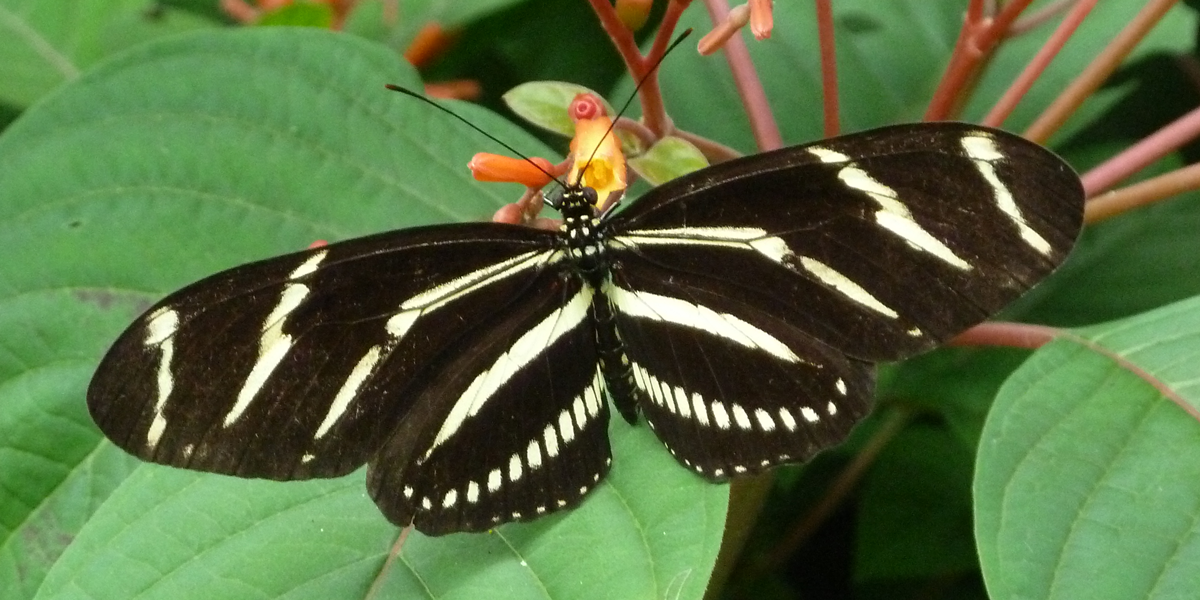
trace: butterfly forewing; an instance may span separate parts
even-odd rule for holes
[[[1081,226],[1082,189],[1075,173],[1049,152],[1010,134],[969,125],[948,123],[887,128],[725,163],[655,189],[613,220],[614,269],[621,269],[621,255],[634,255],[677,271],[703,275],[710,291],[740,297],[853,357],[870,361],[893,360],[925,350],[998,311],[1048,274],[1065,258]]]
[[[406,230],[359,239],[239,267],[208,278],[167,297],[127,330],[105,357],[88,391],[89,410],[107,436],[130,453],[160,463],[236,475],[288,479],[344,474],[365,463],[412,408],[408,387],[435,362],[440,350],[472,332],[474,321],[507,310],[508,298],[519,294],[547,267],[553,243],[553,234],[521,227],[476,224]]]
[[[413,523],[425,533],[484,530],[503,522],[529,519],[574,506],[599,482],[609,468],[608,413],[596,360],[594,328],[589,316],[593,290],[578,280],[547,271],[503,312],[476,323],[472,332],[444,351],[445,357],[414,391],[414,407],[372,462],[367,485],[380,508],[393,522]]]

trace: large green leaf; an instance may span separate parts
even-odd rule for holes
[[[989,591],[994,598],[1193,599],[1200,585],[1200,425],[1195,418],[1200,401],[1200,298],[1194,298],[1142,315],[1080,331],[1086,342],[1059,340],[1038,351],[1003,387],[985,427],[975,470],[976,539]],[[1133,368],[1159,383],[1161,390],[1133,372]],[[1162,392],[1169,389],[1175,401]]]
[[[134,46],[138,43],[173,33],[210,26],[211,22],[168,7],[155,7],[145,0],[0,0],[0,102],[20,107],[27,106],[59,85],[77,78],[85,69],[117,51]]]
[[[503,526],[488,534],[457,534],[436,539],[410,534],[397,561],[380,574],[398,530],[383,519],[366,495],[362,474],[334,480],[299,483],[248,481],[153,466],[138,468],[95,514],[51,573],[37,598],[324,598],[361,597],[377,577],[383,579],[382,597],[495,598],[700,598],[704,592],[724,517],[725,500],[718,486],[707,486],[717,493],[696,493],[696,477],[675,465],[652,436],[642,435],[622,422],[612,424],[615,466],[611,476],[580,509],[527,524]],[[594,551],[599,543],[607,549],[601,556]]]
[[[487,219],[496,208],[521,196],[521,186],[476,183],[464,167],[474,152],[494,149],[486,139],[426,105],[384,90],[383,83],[420,86],[410,67],[388,50],[352,37],[308,29],[262,28],[191,35],[141,47],[85,74],[30,110],[0,136],[0,237],[7,251],[0,275],[0,521],[0,597],[312,597],[363,594],[372,583],[398,533],[366,498],[361,475],[330,481],[278,483],[248,481],[135,464],[99,436],[83,405],[86,382],[105,347],[138,312],[167,291],[221,268],[305,247],[316,239],[335,240],[403,226],[449,221]],[[648,594],[697,599],[703,593],[720,542],[727,492],[678,467],[648,430],[616,422],[612,432],[617,456],[611,478],[578,510],[531,524],[502,527],[497,533],[430,539],[414,533],[382,584],[407,598],[433,585],[470,598],[469,589],[511,590],[501,597],[591,597],[619,572],[613,597]],[[455,103],[454,108],[474,123],[532,155],[549,152],[520,129],[485,110]],[[595,547],[608,548],[602,561],[594,560]]]

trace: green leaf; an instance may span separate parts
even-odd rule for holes
[[[38,598],[320,598],[361,596],[380,573],[397,533],[367,498],[362,473],[336,480],[278,483],[199,474],[157,466],[143,466],[125,481],[81,532],[47,580]],[[701,598],[715,557],[725,505],[724,487],[705,484],[675,464],[652,436],[621,423],[613,423],[614,466],[611,477],[577,510],[527,524],[505,525],[488,534],[459,534],[433,539],[414,532],[405,541],[400,555],[383,577],[385,597],[496,598],[593,598],[599,588],[614,598],[647,597]],[[603,542],[608,551],[598,556],[594,548]]]
[[[1195,416],[1200,394],[1200,298],[1194,298],[1128,319],[1080,330],[1087,343],[1059,340],[1039,350],[1003,387],[984,429],[975,472],[976,534],[985,578],[992,598],[1180,599],[1193,597],[1200,584],[1200,428]],[[1131,370],[1137,368],[1172,393],[1175,401]]]
[[[317,239],[336,240],[403,226],[485,218],[524,192],[519,185],[479,184],[465,165],[488,142],[455,120],[420,103],[385,90],[382,84],[420,85],[411,68],[388,49],[348,36],[315,29],[249,28],[178,37],[137,48],[89,72],[26,113],[0,136],[0,237],[8,245],[0,275],[0,512],[0,598],[242,598],[325,598],[366,593],[398,535],[367,498],[361,474],[331,481],[272,483],[140,466],[101,438],[88,416],[84,401],[86,382],[105,348],[138,312],[169,290],[225,267],[305,247]],[[636,595],[701,598],[720,543],[727,492],[678,467],[648,428],[613,423],[614,470],[581,509],[533,523],[503,527],[496,535],[411,536],[382,584],[405,597],[423,594],[433,584],[450,597],[470,597],[480,589],[499,590],[494,597],[543,597],[550,588],[560,597],[592,597],[613,570],[628,574],[618,585]],[[454,110],[531,155],[550,152],[520,128],[478,107],[455,103]]]
[[[108,56],[147,40],[185,31],[212,26],[212,22],[183,11],[167,7],[152,11],[148,0],[0,0],[0,102],[24,108],[64,83],[75,79],[87,68]]]
[[[566,82],[550,81],[537,81],[521,84],[511,89],[502,96],[503,101],[513,112],[531,123],[549,131],[571,138],[576,130],[568,111],[571,102],[579,94],[592,94],[603,103],[609,116],[615,115],[615,111],[601,95],[583,86]]]
[[[685,139],[673,136],[666,136],[654,144],[642,155],[630,157],[627,161],[630,167],[639,175],[652,185],[660,185],[665,182],[708,166],[708,161],[697,148]]]
[[[116,487],[137,461],[102,440],[82,403],[82,392],[94,368],[95,358],[112,340],[108,330],[123,326],[135,311],[120,299],[90,288],[61,288],[27,292],[0,299],[0,331],[4,332],[0,347],[0,491],[0,599],[32,598],[49,570],[99,504]]]
[[[944,427],[917,422],[890,442],[873,467],[871,475],[865,479],[860,494],[855,576],[858,581],[941,578],[976,570],[977,564],[972,537],[972,508],[969,490],[972,471],[972,449],[953,437],[953,433]]]
[[[333,8],[328,4],[309,2],[295,2],[264,13],[255,24],[261,26],[295,26],[324,28],[329,29],[333,22]]]
[[[890,365],[881,370],[876,395],[881,405],[901,405],[907,410],[915,409],[941,418],[962,444],[973,449],[977,446],[986,416],[999,389],[1013,371],[1029,357],[1029,351],[1009,348],[943,348],[895,365]]]

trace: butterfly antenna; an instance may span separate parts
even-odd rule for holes
[[[658,68],[668,55],[686,38],[692,33],[693,29],[689,28],[679,34],[666,49],[638,81],[633,92],[617,112],[605,133],[600,139],[604,140],[613,130],[618,120],[630,106],[640,90],[648,79],[657,72]],[[582,181],[583,176],[600,148],[599,144],[593,149],[591,154],[580,171],[579,180]]]
[[[517,150],[510,145],[491,134],[455,112],[423,95],[401,86],[390,84],[385,84],[386,88],[409,96],[426,103],[460,121],[484,136],[530,164],[561,186],[565,185],[557,177],[543,168],[525,154]]]

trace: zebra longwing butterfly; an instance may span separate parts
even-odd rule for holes
[[[598,214],[593,190],[569,185],[550,200],[565,219],[558,232],[494,223],[451,224],[393,231],[239,266],[174,292],[137,320],[106,354],[88,390],[88,408],[102,431],[120,447],[148,461],[218,473],[283,480],[341,476],[367,463],[369,492],[389,520],[432,534],[479,530],[576,506],[610,469],[609,401],[631,425],[642,415],[678,462],[714,481],[806,459],[843,439],[869,409],[875,363],[917,355],[993,314],[1051,273],[1069,252],[1081,227],[1083,191],[1074,171],[1054,154],[1015,135],[971,124],[931,123],[889,127],[743,158],[704,169],[655,188],[620,212]]]

